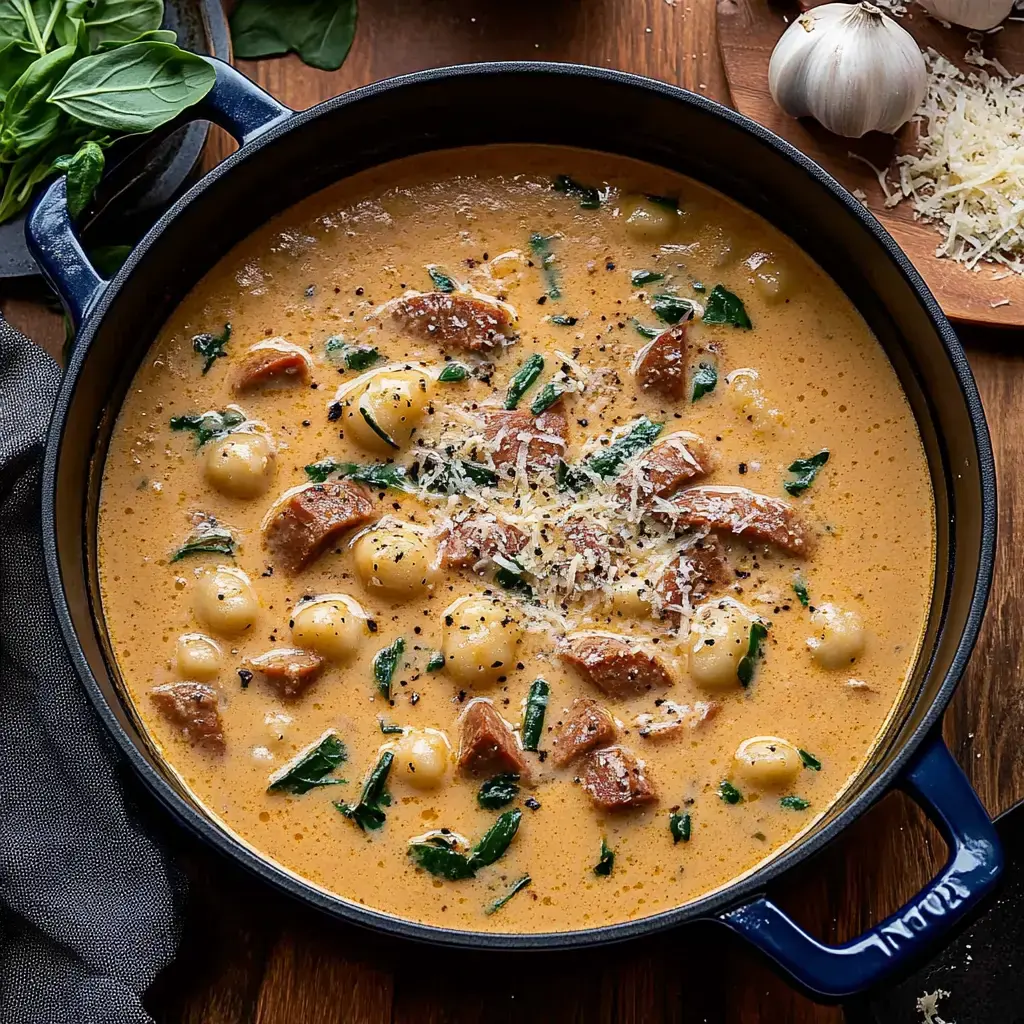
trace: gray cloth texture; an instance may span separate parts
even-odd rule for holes
[[[145,824],[148,800],[135,803],[136,787],[114,743],[101,725],[70,663],[53,612],[44,573],[40,524],[41,466],[47,425],[60,380],[60,369],[49,356],[0,318],[0,700],[4,709],[0,727],[0,1024],[110,1024],[151,1022],[141,995],[173,957],[179,940],[184,881],[161,844]]]

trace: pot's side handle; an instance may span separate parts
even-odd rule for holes
[[[919,804],[940,831],[951,852],[942,873],[898,911],[862,935],[842,945],[828,946],[811,936],[765,896],[721,914],[719,920],[760,949],[805,989],[820,997],[836,1000],[866,991],[891,974],[909,966],[927,948],[969,914],[994,887],[1003,866],[1003,854],[994,826],[972,787],[938,734],[926,741],[902,775],[899,785]]]
[[[77,236],[67,206],[66,178],[62,175],[43,191],[26,220],[26,235],[29,248],[44,275],[59,295],[75,328],[79,327],[108,284],[91,264]],[[186,111],[182,122],[204,118],[217,123],[244,145],[291,116],[293,112],[276,100],[231,66],[215,58],[206,57],[216,72],[215,84],[203,101]]]

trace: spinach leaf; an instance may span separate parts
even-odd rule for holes
[[[531,413],[536,416],[541,414],[557,402],[565,392],[565,388],[559,383],[555,381],[551,381],[544,386],[535,398],[530,407]]]
[[[495,487],[499,481],[498,473],[481,464],[466,460],[443,461],[436,453],[432,453],[424,459],[424,470],[431,473],[440,468],[428,486],[428,490],[433,493],[444,494],[462,493],[473,487]],[[414,479],[419,478],[417,473]]]
[[[651,307],[652,311],[659,319],[668,324],[673,325],[677,324],[681,321],[693,319],[695,307],[691,300],[671,294],[659,294],[652,297]]]
[[[514,881],[508,891],[502,896],[487,906],[484,910],[485,914],[489,916],[493,914],[499,910],[513,898],[517,893],[531,884],[532,878],[527,874]]]
[[[65,172],[67,176],[67,203],[69,212],[73,218],[77,218],[91,200],[102,176],[105,164],[105,159],[102,149],[95,141],[87,140],[73,156],[62,156],[54,162],[54,170]]]
[[[230,18],[234,55],[244,59],[255,59],[295,52],[305,64],[321,70],[332,71],[341,67],[350,49],[356,29],[357,13],[357,0],[240,0]]]
[[[469,864],[475,870],[494,863],[505,853],[517,833],[523,813],[518,808],[503,813],[474,847],[469,858]]]
[[[542,734],[545,716],[549,700],[550,688],[548,683],[542,678],[538,678],[531,685],[525,706],[522,721],[521,730],[522,748],[527,751],[536,751]]]
[[[796,459],[788,468],[788,472],[795,474],[795,479],[784,482],[784,488],[790,495],[797,496],[810,487],[821,469],[828,462],[830,455],[829,450],[825,449],[805,459]]]
[[[426,671],[431,672],[435,672],[444,668],[445,664],[445,657],[442,651],[432,651],[429,657],[426,666]]]
[[[382,428],[378,424],[368,409],[360,403],[358,406],[358,410],[363,419],[375,434],[389,446],[396,450],[400,448],[399,444]]]
[[[783,808],[800,811],[805,810],[810,807],[810,802],[803,798],[793,795],[788,795],[780,798],[780,804]]]
[[[457,287],[454,280],[436,266],[430,265],[427,270],[435,290],[444,293],[451,293],[455,291]]]
[[[605,478],[617,475],[627,459],[651,446],[662,431],[663,424],[653,422],[644,415],[634,423],[630,431],[586,459],[581,467],[574,469],[567,467],[561,478],[561,487],[578,492],[590,483],[589,473]]]
[[[305,466],[305,471],[310,480],[316,483],[323,483],[333,474],[356,482],[363,483],[373,488],[398,490],[406,492],[410,490],[407,479],[405,467],[396,464],[384,463],[365,465],[338,461],[329,457],[315,463]]]
[[[396,724],[385,723],[382,719],[378,719],[380,732],[385,735],[399,735],[403,734],[405,730],[403,726]]]
[[[169,121],[204,97],[214,85],[215,71],[207,61],[172,44],[164,42],[143,41],[131,43],[108,52],[82,58],[74,63],[49,95],[49,101],[79,121],[112,131],[134,133],[151,131]]]
[[[556,258],[551,247],[551,243],[555,236],[545,236],[539,233],[535,233],[530,236],[530,247],[533,254],[540,262],[542,270],[547,282],[547,296],[553,300],[561,299],[561,294],[558,271],[554,264]]]
[[[85,6],[82,12],[90,46],[95,50],[103,44],[115,46],[131,42],[143,35],[160,29],[164,13],[164,0],[95,0],[90,4]]]
[[[606,839],[602,838],[600,854],[598,863],[593,867],[593,874],[600,876],[609,876],[612,872],[614,866],[615,856],[614,851],[607,846]]]
[[[663,332],[663,328],[646,326],[634,317],[630,317],[629,321],[637,333],[648,339],[653,339],[659,336]]]
[[[385,751],[382,755],[366,780],[358,803],[353,805],[336,802],[335,806],[340,812],[353,821],[364,831],[379,829],[385,823],[386,815],[381,806],[390,806],[391,799],[385,788],[394,758],[393,752]]]
[[[732,805],[738,804],[743,799],[741,793],[730,783],[726,780],[721,780],[719,788],[719,796],[725,802]]]
[[[645,194],[645,198],[651,202],[677,213],[679,212],[679,202],[677,197],[665,196],[653,194]]]
[[[343,364],[346,369],[354,371],[365,371],[385,358],[376,347],[363,345],[355,345],[347,343],[341,336],[336,335],[327,339],[325,346],[325,353],[329,361],[334,365]]]
[[[574,316],[559,314],[550,317],[550,322],[560,326],[575,326],[578,322],[578,318]]]
[[[133,250],[133,246],[125,244],[113,244],[111,245],[94,247],[89,250],[89,258],[96,270],[104,277],[113,277],[119,270]]]
[[[202,375],[205,376],[213,366],[216,359],[226,356],[225,348],[231,338],[232,328],[230,323],[226,323],[221,334],[203,333],[192,337],[192,346],[194,351],[205,359],[202,370]]]
[[[816,756],[801,748],[797,748],[802,762],[803,767],[815,771],[820,771],[822,766],[821,762]]]
[[[172,556],[170,562],[176,562],[186,557],[199,554],[219,554],[234,558],[236,543],[234,536],[227,528],[217,525],[215,520],[209,519],[199,524],[187,540]]]
[[[761,646],[768,633],[767,627],[760,620],[756,620],[751,623],[747,653],[741,659],[737,667],[737,675],[742,686],[748,687],[753,678],[757,660],[762,655]]]
[[[325,778],[347,759],[347,751],[343,742],[333,733],[329,733],[270,778],[269,792],[285,792],[301,795],[314,788],[345,783],[346,780]]]
[[[174,31],[166,30],[151,30],[134,37],[130,42],[145,42],[150,41],[155,42],[176,43],[178,37]],[[103,52],[124,45],[120,40],[110,40],[99,43],[96,48],[96,52]],[[81,28],[84,34],[84,23]]]
[[[442,369],[438,375],[438,381],[445,383],[460,382],[466,380],[470,375],[468,368],[464,365],[458,362],[450,362]]]
[[[681,841],[686,842],[690,841],[692,825],[690,813],[678,813],[672,812],[669,818],[669,829],[673,839],[673,843],[676,844]]]
[[[11,88],[28,69],[38,55],[28,52],[18,41],[10,41],[3,45],[3,26],[0,22],[0,103],[4,102]]]
[[[631,271],[631,283],[634,287],[638,287],[663,280],[665,274],[644,269]]]
[[[584,185],[564,174],[556,176],[552,186],[554,190],[579,199],[581,209],[600,209],[601,201],[599,189]]]
[[[417,863],[431,874],[449,881],[455,881],[474,877],[475,869],[467,856],[446,845],[427,842],[410,843],[408,849],[409,854]]]
[[[501,565],[496,571],[494,577],[495,582],[505,590],[522,594],[527,597],[533,597],[533,588],[525,578],[525,571],[516,559],[509,559],[517,567],[516,571]]]
[[[54,50],[35,60],[10,87],[5,100],[0,138],[0,155],[6,162],[54,139],[59,131],[62,118],[61,111],[47,101],[52,92],[75,62],[76,50],[72,44]]]
[[[693,388],[691,401],[695,402],[704,396],[714,391],[718,381],[717,368],[712,363],[701,362],[693,377]]]
[[[809,594],[807,585],[805,581],[802,577],[796,577],[793,582],[792,586],[795,593],[802,606],[809,607]]]
[[[237,409],[229,409],[222,411],[211,411],[201,414],[188,414],[170,418],[170,429],[177,431],[189,430],[196,434],[198,446],[202,446],[211,440],[224,436],[246,419],[245,414]]]
[[[431,874],[452,881],[473,877],[478,869],[494,863],[504,854],[517,832],[522,814],[520,810],[516,809],[502,814],[467,856],[454,848],[454,839],[449,841],[441,835],[434,835],[429,840],[409,843],[409,853],[417,863]]]
[[[403,637],[398,637],[393,643],[376,654],[373,661],[373,671],[378,690],[386,699],[390,699],[392,680],[399,662],[405,650],[405,642]]]
[[[480,806],[486,809],[497,809],[511,803],[519,793],[519,775],[515,773],[504,773],[493,777],[483,782],[478,791],[477,800]]]
[[[719,284],[714,287],[708,298],[702,320],[710,324],[725,324],[744,329],[752,329],[752,324],[741,300],[735,295]]]
[[[544,366],[544,357],[534,352],[524,362],[520,368],[511,378],[504,404],[506,410],[514,410],[525,393],[543,372]]]

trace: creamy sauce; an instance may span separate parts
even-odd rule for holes
[[[822,815],[863,764],[913,667],[929,605],[934,555],[934,510],[928,470],[913,415],[882,349],[841,291],[790,241],[749,212],[688,179],[625,159],[553,149],[498,148],[419,157],[351,178],[286,212],[244,241],[197,285],[164,327],[135,377],[116,426],[103,474],[99,531],[102,608],[120,675],[158,749],[213,818],[283,867],[353,902],[434,925],[496,931],[560,931],[609,924],[669,910],[719,887],[774,855]],[[494,585],[494,571],[439,570],[427,590],[388,596],[361,576],[347,534],[295,575],[284,571],[261,545],[261,522],[279,494],[308,481],[303,467],[328,457],[363,464],[410,460],[409,451],[371,450],[328,411],[339,387],[359,378],[324,347],[331,336],[379,349],[391,364],[421,363],[431,398],[412,446],[446,441],[489,463],[474,420],[481,406],[501,406],[510,378],[532,352],[544,355],[546,369],[519,406],[526,409],[558,369],[571,389],[554,408],[568,419],[567,464],[574,466],[605,436],[643,417],[704,438],[715,468],[700,484],[739,486],[789,502],[814,536],[814,551],[800,558],[724,535],[732,579],[707,601],[729,597],[768,628],[749,686],[696,684],[687,613],[678,628],[620,592],[650,594],[653,573],[682,542],[642,513],[625,525],[616,583],[574,574],[557,530],[544,525],[544,507],[557,520],[576,504],[607,525],[614,480],[567,499],[549,479],[536,489],[503,479],[499,498],[373,492],[377,512],[419,524],[433,547],[446,519],[480,501],[532,534],[522,559],[539,604]],[[439,786],[418,789],[396,759],[383,828],[364,832],[334,804],[354,802],[383,745],[397,742],[379,724],[439,730],[458,748],[458,715],[472,698],[483,695],[518,730],[527,691],[542,676],[551,692],[540,749],[548,750],[575,697],[597,698],[620,723],[619,743],[641,757],[658,793],[656,803],[616,812],[597,809],[576,781],[580,771],[525,753],[532,775],[509,808],[523,809],[519,832],[499,861],[458,882],[431,876],[406,853],[408,840],[443,827],[476,842],[501,813],[477,805],[480,778],[468,777],[448,758]],[[490,356],[493,372],[450,384],[433,379],[446,364],[439,344],[415,338],[375,310],[409,291],[431,291],[430,264],[474,291],[506,301],[518,313],[516,342]],[[348,661],[332,660],[304,694],[285,699],[257,673],[245,686],[238,672],[253,656],[296,645],[289,624],[302,597],[331,594],[354,598],[377,629],[360,622]],[[235,404],[277,449],[265,490],[253,497],[232,497],[211,484],[194,431],[169,429],[170,418]],[[426,663],[446,642],[445,611],[458,597],[497,594],[523,632],[497,681],[474,687]],[[631,321],[663,329],[650,305],[663,292],[700,303],[689,329],[688,375],[703,361],[717,368],[716,388],[698,399],[667,400],[638,386],[629,369],[645,341]],[[672,687],[623,699],[603,695],[554,653],[566,629],[599,629],[646,641],[674,678]],[[193,744],[156,708],[149,690],[185,678],[175,651],[180,636],[211,636],[219,650],[210,669],[223,723],[224,751]],[[219,635],[197,611],[201,576],[221,564],[244,571],[259,605],[254,623],[238,635]],[[236,395],[230,385],[250,346],[274,337],[300,347],[311,360],[310,378]],[[268,779],[329,729],[345,743],[348,758],[333,775],[349,781],[294,795],[267,791]],[[821,762],[771,782],[738,768],[733,755],[745,738],[781,737]],[[635,717],[665,712],[654,700],[717,702],[717,715],[659,739],[641,735]],[[213,518],[237,540],[236,553],[171,557],[193,531],[196,512]],[[740,298],[753,329],[701,322],[717,284]],[[388,702],[374,684],[373,657],[400,636],[406,639]],[[827,449],[829,460],[802,494],[786,495],[787,466]],[[813,656],[811,611],[827,604],[849,614]],[[227,324],[231,338],[205,375],[192,338]],[[551,189],[558,173],[601,189],[600,209],[582,208],[580,195]],[[534,232],[549,238],[560,299],[529,243]],[[526,873],[532,883],[494,914],[483,910]],[[680,213],[641,203],[628,196],[679,196]],[[690,840],[673,842],[672,812],[690,815]],[[603,839],[616,856],[609,876],[594,874]],[[658,282],[631,283],[639,269],[664,275]],[[736,804],[721,798],[723,779],[742,795]],[[793,581],[805,582],[810,608],[801,605]]]

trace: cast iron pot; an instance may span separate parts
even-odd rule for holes
[[[698,919],[716,919],[753,943],[806,990],[832,1000],[865,990],[915,957],[977,906],[999,878],[1003,856],[988,816],[941,740],[940,720],[975,643],[990,584],[996,525],[996,483],[988,434],[974,381],[954,332],[909,261],[869,213],[818,166],[750,120],[697,95],[660,83],[603,69],[530,63],[477,65],[428,71],[370,86],[295,114],[229,67],[213,60],[218,80],[199,115],[218,122],[238,139],[242,147],[203,179],[152,228],[114,279],[105,282],[87,262],[67,213],[63,178],[43,193],[28,222],[29,244],[80,329],[49,432],[43,483],[43,538],[51,593],[72,660],[101,717],[135,769],[160,801],[194,832],[275,886],[339,918],[397,935],[445,945],[527,950],[579,947],[629,939]],[[936,499],[937,559],[933,600],[921,657],[904,697],[864,771],[812,831],[771,862],[726,887],[678,909],[626,923],[573,932],[532,935],[469,933],[402,920],[334,897],[279,868],[210,820],[156,756],[117,679],[99,608],[96,568],[96,518],[101,471],[115,417],[134,372],[164,321],[190,288],[234,245],[268,218],[324,186],[367,167],[418,152],[466,145],[513,142],[563,144],[627,155],[685,173],[718,189],[764,217],[805,249],[844,288],[888,353],[916,415],[929,461]],[[907,790],[940,829],[951,852],[942,873],[898,912],[850,943],[828,947],[806,933],[762,894],[767,884],[820,849],[894,786]]]

